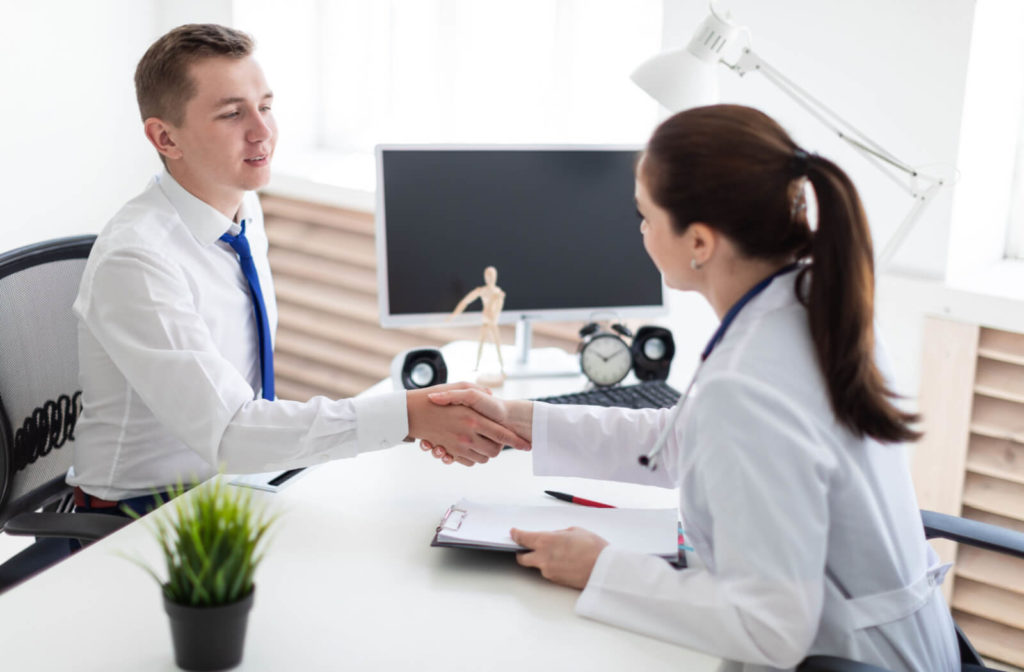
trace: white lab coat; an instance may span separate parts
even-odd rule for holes
[[[959,670],[959,658],[951,616],[938,586],[945,571],[924,539],[904,448],[855,437],[835,421],[810,339],[806,310],[794,296],[794,272],[781,276],[743,308],[698,374],[696,384],[653,473],[638,465],[637,458],[651,449],[670,412],[535,405],[533,436],[534,472],[539,475],[570,475],[677,487],[688,540],[697,551],[687,556],[691,566],[679,572],[660,559],[610,547],[602,552],[575,609],[582,615],[726,658],[723,670],[791,669],[809,654],[839,655],[897,670]]]

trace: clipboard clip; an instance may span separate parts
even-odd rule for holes
[[[453,504],[447,509],[440,522],[437,528],[437,532],[444,530],[455,531],[459,530],[468,512],[464,509],[459,508]]]

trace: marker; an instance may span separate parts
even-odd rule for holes
[[[545,490],[545,493],[558,499],[580,505],[599,508],[617,508],[615,506],[578,497],[565,493],[555,491]]]

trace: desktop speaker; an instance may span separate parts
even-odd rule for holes
[[[395,389],[419,389],[445,383],[447,379],[447,368],[442,355],[438,349],[430,347],[421,347],[404,351],[395,356],[391,364],[391,376]]]
[[[656,326],[644,326],[639,328],[631,344],[634,374],[640,381],[664,380],[668,377],[672,358],[675,353],[674,341],[671,332],[664,328]]]

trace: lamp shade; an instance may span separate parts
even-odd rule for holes
[[[686,49],[682,48],[661,53],[642,63],[631,75],[632,81],[664,107],[674,113],[688,108],[717,103],[719,98],[717,74],[715,70],[715,64],[701,61]]]
[[[718,102],[719,98],[716,68],[723,50],[741,29],[726,18],[716,14],[712,3],[711,12],[697,28],[686,48],[664,52],[644,62],[632,73],[631,78],[637,85],[663,106],[672,112]]]

